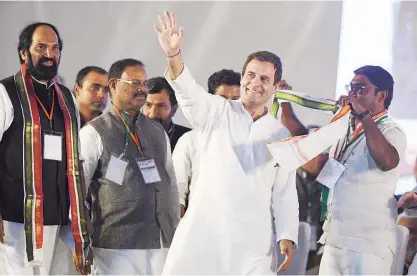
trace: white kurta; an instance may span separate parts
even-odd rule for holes
[[[279,240],[286,239],[296,242],[298,235],[298,202],[295,181],[295,172],[286,172],[277,168],[266,146],[267,142],[285,138],[290,135],[287,129],[276,119],[268,114],[254,122],[249,113],[245,110],[241,101],[227,101],[221,97],[211,95],[197,85],[186,66],[180,76],[173,82],[166,72],[166,78],[175,91],[179,104],[190,123],[202,133],[198,142],[199,162],[198,175],[193,193],[193,201],[179,225],[169,252],[163,274],[275,274],[276,268],[274,244]]]
[[[392,257],[396,247],[396,232],[397,210],[396,201],[393,196],[400,173],[399,166],[389,171],[381,171],[377,166],[368,149],[365,135],[348,148],[342,161],[346,161],[346,168],[333,189],[333,197],[328,217],[323,226],[324,233],[320,239],[320,243],[364,254],[373,254],[379,257],[382,263],[388,263],[392,261]],[[386,139],[397,151],[401,160],[403,159],[407,143],[405,135],[401,129],[390,117],[377,126]],[[364,270],[366,274],[371,273],[380,274],[378,265],[374,264],[374,272]],[[332,157],[336,146],[333,145],[331,151]],[[362,266],[358,262],[356,266]]]
[[[172,158],[175,171],[180,199],[180,204],[186,206],[191,202],[191,193],[195,186],[195,182],[197,178],[198,170],[198,163],[199,159],[197,155],[198,140],[198,136],[201,135],[197,130],[191,130],[180,137],[177,143],[173,152]]]

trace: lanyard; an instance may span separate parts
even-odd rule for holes
[[[140,142],[139,137],[136,132],[137,131],[131,130],[126,122],[126,119],[124,114],[120,112],[119,108],[117,107],[116,106],[116,110],[123,123],[125,126],[126,131],[125,142],[125,146],[127,146],[129,138],[130,137],[137,147],[139,152],[143,154],[143,153]]]
[[[55,93],[53,89],[52,91],[52,104],[51,109],[49,113],[48,112],[45,107],[36,94],[34,94],[36,98],[36,99],[41,106],[42,110],[43,108],[44,113],[48,119],[49,120],[49,124],[52,130],[52,124],[53,114],[55,102]]]

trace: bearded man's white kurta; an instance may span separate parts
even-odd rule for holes
[[[179,77],[172,81],[167,71],[165,77],[175,91],[178,102],[186,118],[202,134],[198,144],[199,158],[199,171],[193,192],[193,201],[177,228],[166,262],[163,274],[275,274],[277,266],[275,248],[278,241],[285,239],[297,242],[298,232],[298,202],[295,181],[295,171],[290,172],[277,168],[266,146],[268,142],[289,137],[290,133],[278,120],[268,114],[255,121],[245,109],[241,101],[228,101],[221,97],[209,94],[195,82],[186,66]]]

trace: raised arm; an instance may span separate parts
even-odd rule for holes
[[[226,100],[220,97],[213,96],[205,91],[205,89],[198,85],[183,62],[180,49],[184,35],[183,29],[178,27],[176,21],[174,13],[165,12],[164,16],[159,16],[159,26],[155,24],[154,27],[157,34],[160,45],[166,55],[168,62],[168,68],[165,77],[175,92],[176,97],[186,118],[194,128],[203,129],[212,125],[223,111],[226,105]]]

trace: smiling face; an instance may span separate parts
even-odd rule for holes
[[[242,102],[249,105],[257,106],[261,106],[265,105],[276,90],[276,86],[274,84],[275,69],[273,63],[261,61],[254,59],[248,63],[245,71],[243,76],[241,80],[241,94]]]
[[[110,87],[112,95],[112,100],[114,104],[123,110],[127,112],[137,113],[141,109],[145,102],[148,93],[147,80],[147,75],[145,69],[141,66],[132,66],[126,67],[121,76],[120,80],[116,79],[110,79]]]
[[[60,54],[59,43],[57,35],[51,27],[43,25],[36,28],[33,34],[31,45],[28,50],[21,50],[20,55],[27,67],[29,74],[38,80],[45,81],[52,80],[57,75],[59,62],[60,62]]]

